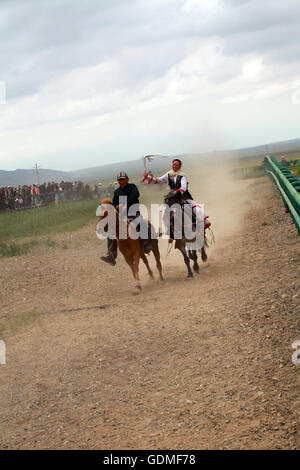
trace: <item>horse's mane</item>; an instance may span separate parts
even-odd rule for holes
[[[105,199],[101,200],[101,204],[100,202],[101,206],[103,204],[112,204],[112,202],[110,198],[103,198]]]

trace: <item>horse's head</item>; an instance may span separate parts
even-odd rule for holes
[[[102,200],[96,211],[96,216],[98,216],[98,222],[99,222],[108,216],[109,212],[111,212],[112,207],[112,202],[110,198],[106,198]]]
[[[102,239],[107,236],[107,231],[110,235],[111,233],[115,234],[116,228],[119,220],[118,213],[114,206],[109,198],[107,198],[102,200],[96,211],[96,215],[98,219],[96,227],[96,233],[98,238]]]
[[[174,204],[181,204],[183,203],[182,196],[181,192],[175,192],[171,191],[165,196],[164,201],[164,203],[168,205],[169,207],[173,205]]]

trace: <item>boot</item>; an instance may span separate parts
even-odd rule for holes
[[[112,266],[116,265],[116,262],[112,255],[109,255],[105,256],[101,256],[100,259],[108,263],[109,264],[113,265]]]

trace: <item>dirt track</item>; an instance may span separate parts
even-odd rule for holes
[[[1,302],[0,323],[12,325],[14,331],[4,334],[7,350],[7,364],[0,366],[0,444],[1,448],[44,449],[93,448],[110,449],[210,449],[299,448],[300,388],[300,368],[291,363],[293,341],[300,339],[299,294],[299,238],[289,215],[285,213],[277,189],[266,179],[246,181],[247,198],[242,201],[238,182],[229,195],[223,219],[214,211],[212,215],[218,245],[209,250],[209,262],[201,265],[200,274],[191,281],[185,282],[186,271],[179,254],[172,252],[166,259],[166,244],[161,242],[162,262],[167,282],[149,281],[143,265],[140,272],[144,289],[140,296],[132,296],[133,282],[128,268],[120,257],[116,267],[106,266],[98,260],[105,251],[105,244],[96,240],[92,225],[72,234],[56,237],[57,246],[48,250],[0,261]],[[238,217],[233,228],[233,220],[238,212]],[[64,242],[69,249],[61,248]]]

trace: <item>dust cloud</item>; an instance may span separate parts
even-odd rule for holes
[[[236,179],[232,174],[233,160],[224,162],[221,160],[206,164],[191,167],[189,164],[187,169],[183,169],[189,182],[189,189],[194,199],[200,204],[204,205],[205,214],[209,216],[216,239],[217,244],[235,235],[242,229],[245,214],[250,201],[249,181]]]
[[[182,160],[182,170],[186,176],[189,183],[189,189],[195,201],[204,206],[204,213],[209,216],[212,225],[212,229],[215,236],[215,245],[210,246],[208,253],[209,259],[213,253],[215,248],[219,248],[234,237],[238,237],[243,228],[246,214],[251,203],[251,185],[253,185],[253,180],[240,180],[235,177],[232,170],[237,167],[236,155],[232,155],[232,158],[224,160],[221,157],[198,162],[186,160]],[[141,188],[141,193],[143,197],[143,202],[149,207],[151,203],[163,203],[163,197],[168,191],[166,185],[146,185]],[[161,239],[160,246],[162,253],[164,259],[168,249],[167,240]],[[175,263],[182,255],[177,250],[167,259],[174,258]]]

